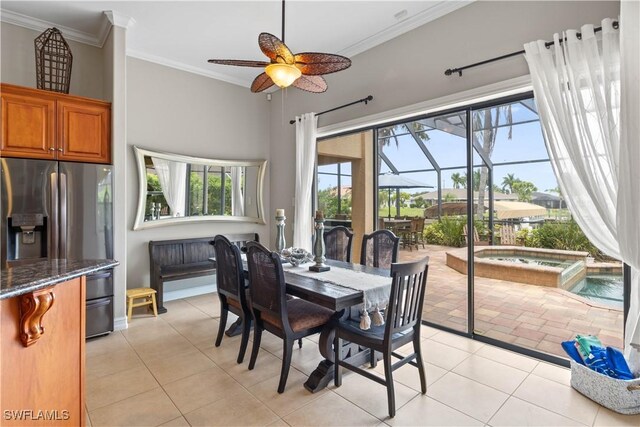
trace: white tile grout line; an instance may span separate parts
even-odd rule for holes
[[[509,395],[509,396],[498,409],[494,412],[489,420],[488,424],[502,408],[507,401],[508,401],[510,397],[519,398],[513,395],[522,385],[527,378],[532,375],[539,378],[546,379],[538,375],[533,374],[533,372],[540,362],[538,362],[531,371],[528,371],[507,365],[497,361],[476,354],[476,352],[471,353],[452,368],[447,370],[437,365],[440,369],[444,369],[448,372],[461,376],[471,381],[475,381],[479,384],[489,387],[501,392]],[[506,393],[493,387],[486,384],[481,383],[463,375],[452,371],[466,360],[475,353],[477,357],[481,357],[485,359],[490,360],[494,362],[499,363],[505,366],[511,367],[527,373],[527,374],[520,383],[514,390],[512,393]],[[191,345],[206,357],[213,362],[215,366],[218,367],[237,383],[253,396],[255,397],[272,412],[273,412],[260,398],[256,396],[246,387],[241,384],[227,373],[226,370],[221,367],[208,357],[209,356],[202,351],[204,350],[196,346],[196,344],[192,342],[173,326],[170,321],[166,321],[160,318],[159,320],[161,320],[169,326],[181,336],[187,340]],[[175,407],[175,401],[174,403],[164,389],[163,385],[160,385],[157,379],[150,370],[145,362],[129,341],[126,336],[123,335],[123,337],[130,348],[135,352],[137,356],[142,362],[147,370],[151,374],[158,385],[172,402]],[[379,420],[384,422],[388,418],[386,417],[381,419],[372,414],[364,408],[359,407],[356,403],[351,401],[340,395],[333,390],[328,390],[328,392],[331,392],[340,397],[353,404],[370,415]],[[553,411],[548,408],[545,408],[534,403],[526,400],[520,399],[530,404],[540,408],[556,414],[574,420],[566,415]],[[479,421],[484,422],[474,417],[448,405],[443,402],[441,402],[433,397],[430,396],[428,397],[456,411]],[[189,300],[183,300],[206,315],[214,319],[219,319],[219,317],[215,317],[206,312],[199,307],[193,304]],[[117,402],[110,403],[109,405],[105,405],[94,409],[94,411],[101,408],[120,402],[124,400],[132,398],[138,395],[146,392],[151,390],[147,390],[147,391],[136,394],[137,395],[130,396]],[[406,403],[398,408],[397,409],[398,411],[416,398],[419,398],[421,393],[418,390],[418,395],[412,398]],[[440,344],[450,347],[455,350],[465,351],[441,342],[434,339],[434,341]],[[598,407],[594,418],[591,424],[593,426],[597,419],[597,417],[600,412],[601,408]],[[292,413],[299,410],[315,401],[315,399],[291,412]],[[262,348],[262,350],[268,353],[273,355],[274,357],[279,358],[276,354],[266,349]],[[430,385],[431,386],[436,383],[446,375],[446,373],[439,378]],[[306,374],[293,366],[290,368],[292,368],[300,372],[304,375]],[[428,338],[421,340],[426,341],[438,334],[437,333]],[[286,423],[283,418],[276,414],[275,414],[279,419]],[[269,378],[260,382],[269,381],[274,378]],[[557,382],[559,385],[567,387],[567,385]],[[176,407],[178,409],[184,418],[185,414]],[[87,411],[88,416],[90,421],[91,419],[89,411]],[[402,384],[409,388],[412,388],[404,384]],[[121,333],[117,331],[113,333]],[[285,415],[285,416],[290,415],[290,413]],[[255,384],[251,386],[255,386]]]

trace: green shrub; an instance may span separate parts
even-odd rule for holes
[[[427,243],[437,245],[443,245],[444,236],[442,232],[439,228],[438,223],[432,223],[425,227],[424,232],[424,238]]]
[[[464,246],[464,241],[463,228],[466,223],[466,217],[457,217],[443,216],[440,220],[425,227],[424,236],[427,243],[446,246],[456,247],[460,247]]]
[[[600,260],[604,259],[604,254],[592,244],[574,220],[564,222],[546,222],[541,226],[531,231],[526,238],[526,245],[533,247],[587,252],[594,258]]]

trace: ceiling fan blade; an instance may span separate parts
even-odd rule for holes
[[[264,32],[260,34],[258,39],[260,48],[265,55],[270,58],[272,62],[292,64],[294,63],[294,56],[286,45],[282,41],[272,34]]]
[[[209,59],[207,62],[215,64],[224,65],[240,66],[249,67],[264,67],[270,63],[265,61],[241,60],[216,59]]]
[[[322,76],[316,75],[311,75],[311,76],[303,74],[301,77],[294,81],[293,86],[306,91],[314,93],[321,93],[326,91],[328,86],[325,80]]]
[[[274,85],[274,83],[266,73],[262,73],[256,77],[253,82],[251,86],[251,91],[255,93],[263,91]]]
[[[351,66],[351,60],[343,56],[333,54],[310,52],[305,52],[294,55],[296,67],[301,70],[302,73],[308,75],[319,75],[331,73],[343,70]]]

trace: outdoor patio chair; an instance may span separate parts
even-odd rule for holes
[[[388,307],[386,311],[386,325],[373,326],[367,331],[360,329],[358,320],[345,319],[338,322],[334,340],[334,358],[335,362],[334,381],[336,388],[342,385],[342,366],[378,383],[384,385],[387,389],[389,417],[395,417],[395,400],[393,371],[408,363],[418,368],[422,394],[426,394],[426,377],[421,352],[421,340],[420,331],[428,268],[428,257],[422,260],[410,263],[395,263],[391,265],[392,282]],[[384,368],[384,379],[350,363],[343,360],[345,350],[342,345],[343,339],[353,344],[369,348],[371,352],[382,352]],[[413,343],[413,352],[406,356],[395,352],[397,348],[409,343]],[[401,360],[392,365],[391,361],[392,356]]]
[[[353,233],[347,228],[343,226],[337,226],[329,230],[324,232],[325,254],[326,258],[329,259],[346,262],[351,262],[351,250],[353,237]]]
[[[397,262],[400,238],[388,230],[377,230],[370,234],[364,234],[362,243],[360,264],[368,266],[390,269],[392,263]]]
[[[283,394],[290,368],[294,342],[303,338],[320,332],[333,315],[333,311],[299,298],[287,299],[286,294],[286,284],[280,256],[277,252],[272,252],[257,242],[247,242],[247,259],[249,274],[249,285],[250,301],[255,325],[253,345],[249,366],[249,370],[254,370],[261,341],[262,331],[265,329],[283,340],[283,352],[281,373],[277,392]]]
[[[240,347],[236,363],[242,363],[247,347],[252,321],[252,316],[246,292],[242,261],[240,251],[237,246],[229,241],[225,236],[217,235],[213,241],[217,265],[216,270],[217,291],[221,306],[219,325],[215,346],[219,347],[223,338],[229,310],[242,319],[242,335]]]
[[[507,245],[514,246],[518,244],[516,234],[513,225],[502,225],[500,229],[500,245]]]
[[[413,244],[415,244],[417,250],[418,249],[418,245],[422,245],[423,250],[425,247],[424,237],[424,233],[425,217],[417,217],[412,220],[412,229],[411,231]]]
[[[477,230],[475,226],[473,228],[473,241],[475,246],[484,246],[489,244],[489,242],[480,240],[480,238]],[[466,223],[463,227],[463,233],[466,245],[470,244],[469,243],[468,236],[468,229]]]

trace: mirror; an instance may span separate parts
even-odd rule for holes
[[[220,160],[192,157],[176,154],[152,151],[134,146],[139,178],[139,198],[134,230],[186,222],[203,221],[233,221],[265,224],[262,198],[266,160],[242,161]]]

